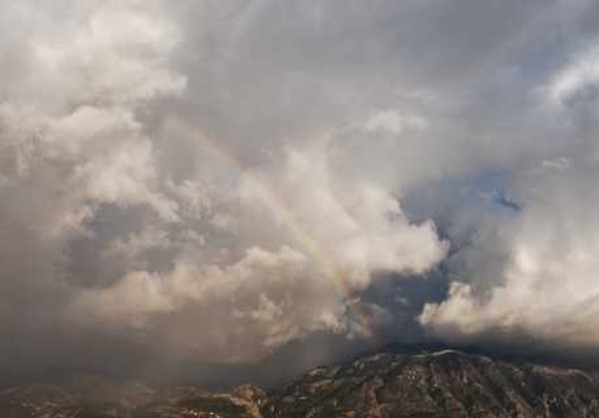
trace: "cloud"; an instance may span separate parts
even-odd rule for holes
[[[549,99],[558,103],[572,100],[575,96],[596,91],[599,83],[599,52],[593,48],[582,53],[568,65],[564,69],[560,71],[546,88]]]
[[[344,305],[341,296],[336,292],[334,283],[313,270],[309,259],[299,252],[284,247],[279,252],[271,252],[258,248],[250,248],[242,259],[235,263],[222,268],[208,265],[199,270],[197,266],[187,266],[180,262],[172,272],[162,275],[153,274],[143,271],[129,273],[114,285],[105,289],[84,291],[72,307],[83,321],[97,322],[120,332],[137,332],[154,341],[153,350],[164,350],[171,355],[197,360],[198,356],[211,362],[253,361],[260,358],[285,343],[319,330],[334,330],[340,327],[339,319],[343,314]]]
[[[455,341],[471,341],[482,335],[496,333],[504,339],[506,334],[515,338],[524,333],[548,344],[577,347],[597,347],[598,341],[595,305],[598,291],[594,277],[597,260],[594,256],[597,244],[597,228],[592,209],[597,198],[592,181],[597,169],[595,164],[587,165],[579,162],[577,167],[557,167],[544,165],[530,180],[529,189],[523,216],[509,226],[510,236],[506,244],[507,259],[498,278],[493,278],[490,284],[452,282],[446,301],[426,305],[419,319],[421,323],[438,334]]]
[[[365,185],[354,190],[337,189],[327,170],[328,164],[318,150],[306,154],[291,150],[282,164],[280,181],[275,183],[273,173],[245,174],[239,189],[241,204],[237,228],[255,240],[260,238],[248,229],[257,224],[272,236],[261,245],[283,245],[274,250],[253,246],[245,249],[240,259],[230,255],[218,264],[202,264],[178,251],[172,270],[156,273],[147,270],[129,271],[109,287],[86,289],[73,301],[72,316],[93,325],[97,324],[120,333],[134,332],[155,341],[154,348],[186,358],[228,362],[260,359],[282,345],[305,337],[317,331],[344,332],[354,312],[348,307],[354,302],[354,293],[366,288],[372,279],[371,272],[422,273],[430,269],[443,258],[447,245],[438,239],[433,223],[410,224],[401,211],[396,200],[385,191],[373,185]],[[129,265],[146,248],[174,245],[162,231],[145,230],[142,234],[112,243],[106,254],[108,260],[119,252],[128,255]],[[218,317],[218,327],[212,322]]]
[[[272,212],[271,216],[284,224],[305,237],[300,239],[318,256],[322,256],[337,269],[342,269],[352,285],[364,288],[369,282],[369,272],[381,270],[403,273],[422,273],[428,270],[442,259],[446,250],[446,244],[437,238],[434,224],[428,221],[419,225],[413,224],[405,217],[396,199],[385,189],[375,184],[366,182],[349,185],[333,176],[329,168],[331,163],[328,156],[322,149],[322,144],[315,144],[310,150],[303,152],[295,150],[288,151],[283,161],[283,174],[279,176],[271,172],[263,173],[259,180],[251,179],[243,185],[242,192],[245,200],[261,205],[266,204],[264,210]]]
[[[28,338],[26,328],[43,316],[51,327],[94,335],[111,335],[134,347],[154,340],[152,351],[163,356],[210,362],[256,361],[286,344],[320,331],[346,333],[350,299],[368,286],[377,270],[420,274],[441,261],[447,245],[437,238],[433,222],[410,223],[390,189],[365,179],[356,188],[333,173],[326,141],[314,140],[315,146],[283,144],[273,147],[271,156],[246,164],[259,155],[225,139],[208,139],[219,132],[188,117],[196,96],[193,72],[177,65],[187,27],[179,28],[177,10],[170,10],[163,1],[122,2],[64,2],[65,17],[51,6],[39,8],[29,19],[25,14],[35,5],[27,3],[6,10],[17,20],[27,21],[28,30],[19,41],[24,46],[15,65],[22,69],[7,74],[0,109],[2,161],[0,192],[3,203],[0,212],[7,233],[16,239],[2,247],[4,263],[1,272],[3,290],[18,297],[2,306],[3,312],[14,312],[14,328],[24,328],[17,341]],[[406,116],[406,130],[418,119]],[[235,125],[242,115],[234,115],[226,122]],[[60,345],[60,341],[48,337],[47,345]]]
[[[6,238],[0,245],[1,337],[8,343],[1,353],[26,363],[69,365],[76,351],[81,363],[108,367],[108,356],[132,364],[149,352],[148,364],[177,359],[198,363],[264,361],[280,349],[328,335],[331,341],[365,341],[384,331],[386,340],[403,338],[419,326],[435,338],[457,341],[482,341],[492,332],[509,344],[523,334],[566,344],[596,347],[592,316],[595,226],[592,210],[599,193],[591,180],[597,176],[596,50],[590,45],[599,35],[595,23],[599,10],[593,2],[480,2],[352,1],[180,1],[139,0],[98,2],[68,0],[42,4],[29,1],[0,5],[0,228]],[[97,341],[97,350],[87,356],[83,341]]]

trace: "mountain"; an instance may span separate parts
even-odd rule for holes
[[[104,418],[113,417],[146,418],[219,417],[225,418],[364,417],[481,417],[599,417],[599,377],[593,373],[572,369],[502,361],[452,350],[415,354],[379,353],[361,357],[345,364],[319,367],[268,393],[251,386],[242,386],[228,393],[215,392],[193,387],[168,387],[156,388],[133,382],[125,383],[91,379],[55,384],[25,386],[0,392],[0,416],[8,418]]]
[[[229,393],[220,393],[192,387],[151,388],[143,384],[134,382],[127,383],[106,381],[101,379],[91,379],[83,382],[79,381],[59,384],[40,384],[6,390],[0,393],[0,417],[5,418],[206,418],[261,418],[260,408],[266,399],[264,391],[250,386],[242,386]]]
[[[440,417],[599,417],[599,379],[594,375],[577,370],[525,364],[516,364],[493,360],[485,356],[473,355],[451,350],[415,355],[383,353],[363,357],[342,366],[327,366],[318,368],[296,379],[270,396],[270,400],[263,409],[264,416],[273,418],[312,417]]]

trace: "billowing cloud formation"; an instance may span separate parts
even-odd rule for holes
[[[438,304],[427,304],[420,318],[420,322],[446,338],[471,341],[481,334],[517,335],[522,333],[553,344],[570,344],[582,347],[598,347],[597,322],[597,282],[595,276],[597,265],[596,250],[598,241],[595,215],[596,197],[592,191],[597,173],[595,164],[579,161],[574,169],[568,159],[552,163],[546,162],[531,176],[525,212],[507,228],[510,234],[504,238],[505,263],[496,277],[489,284],[452,282],[448,299]]]
[[[105,354],[83,354],[83,346],[100,340],[95,350],[127,361],[143,355],[202,363],[256,361],[289,344],[323,332],[355,338],[373,337],[372,323],[398,340],[414,319],[435,338],[472,342],[494,333],[507,341],[524,334],[560,344],[596,348],[599,343],[594,327],[596,223],[592,214],[596,205],[598,53],[597,5],[587,1],[482,2],[471,0],[442,2],[398,1],[179,1],[142,0],[97,2],[68,0],[45,3],[26,1],[0,6],[0,227],[4,236],[0,245],[1,339],[9,342],[2,353],[17,363],[36,359],[43,364],[67,364],[76,352],[80,362],[102,366]],[[449,287],[446,296],[394,294],[373,301],[368,291],[387,278],[421,280],[433,270]]]
[[[142,329],[158,341],[165,337],[177,345],[168,350],[182,356],[196,355],[216,361],[252,360],[290,341],[320,330],[342,331],[347,307],[354,293],[367,287],[371,279],[371,272],[382,271],[424,273],[443,258],[446,245],[438,239],[432,223],[410,224],[401,211],[396,200],[383,190],[373,185],[354,186],[348,190],[335,188],[326,170],[327,163],[313,153],[306,155],[291,151],[280,169],[271,173],[241,178],[238,191],[241,204],[236,215],[222,222],[224,207],[217,215],[217,227],[225,228],[235,239],[240,234],[247,239],[258,239],[244,223],[250,221],[268,229],[270,245],[278,249],[270,250],[256,245],[245,249],[243,255],[199,262],[182,251],[175,252],[173,269],[156,274],[145,270],[131,270],[107,288],[84,290],[75,301],[75,315],[124,332],[131,328]],[[161,237],[149,233],[114,249],[118,252],[133,251],[149,239],[149,245],[170,247],[190,245],[174,238],[164,244]],[[270,184],[269,178],[281,175],[279,184]],[[109,252],[107,263],[116,254]]]
[[[2,285],[20,297],[45,300],[50,306],[17,306],[8,301],[4,311],[34,310],[32,322],[41,314],[55,327],[79,327],[149,345],[162,355],[212,362],[254,361],[284,344],[319,331],[346,332],[344,324],[354,293],[367,287],[375,270],[424,273],[443,258],[446,246],[438,237],[433,223],[412,224],[402,212],[396,199],[388,189],[366,181],[355,186],[331,174],[329,151],[316,139],[314,149],[300,144],[280,146],[281,159],[269,159],[244,167],[231,144],[208,138],[200,126],[176,113],[192,77],[176,67],[174,56],[183,36],[163,2],[121,2],[70,4],[63,5],[72,16],[65,18],[55,9],[39,10],[31,31],[20,40],[25,49],[16,64],[24,67],[7,78],[0,115],[2,122],[2,218],[10,235],[18,239],[6,243]],[[193,147],[198,154],[181,167],[176,147]],[[31,11],[26,3],[8,10],[16,19]],[[28,266],[29,257],[34,257],[39,268]],[[41,295],[47,286],[53,293]]]

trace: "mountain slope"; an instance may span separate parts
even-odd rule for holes
[[[386,353],[365,356],[343,365],[318,367],[268,394],[253,386],[243,386],[229,393],[217,393],[193,387],[151,388],[143,384],[91,380],[49,385],[33,385],[0,392],[0,417],[13,418],[106,418],[110,417],[147,418],[219,417],[223,418],[366,417],[412,417],[416,418],[453,417],[599,417],[599,378],[594,374],[572,369],[506,362],[450,350],[413,355]]]
[[[266,417],[503,417],[599,417],[599,382],[595,376],[574,370],[528,365],[518,365],[492,360],[486,357],[446,350],[437,353],[417,355],[381,354],[364,357],[346,365],[322,367],[298,378],[273,395],[263,411]]]
[[[204,417],[239,418],[261,418],[260,409],[265,395],[263,391],[250,386],[243,386],[230,393],[217,393],[193,387],[178,387],[155,389],[136,383],[119,383],[97,380],[90,382],[72,384],[35,385],[7,390],[0,393],[0,417],[5,418],[159,418],[200,418]]]

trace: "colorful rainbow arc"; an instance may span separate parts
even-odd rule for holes
[[[330,260],[327,254],[319,245],[317,241],[301,221],[301,216],[289,205],[283,199],[279,198],[267,184],[256,177],[249,174],[245,163],[228,149],[214,141],[200,134],[193,134],[193,140],[213,157],[224,162],[230,167],[245,175],[256,189],[261,200],[274,213],[278,216],[284,226],[293,236],[301,246],[303,251],[313,259],[323,275],[330,279],[344,298],[350,298],[356,295],[357,290],[350,282],[345,274],[336,266],[334,261]]]

